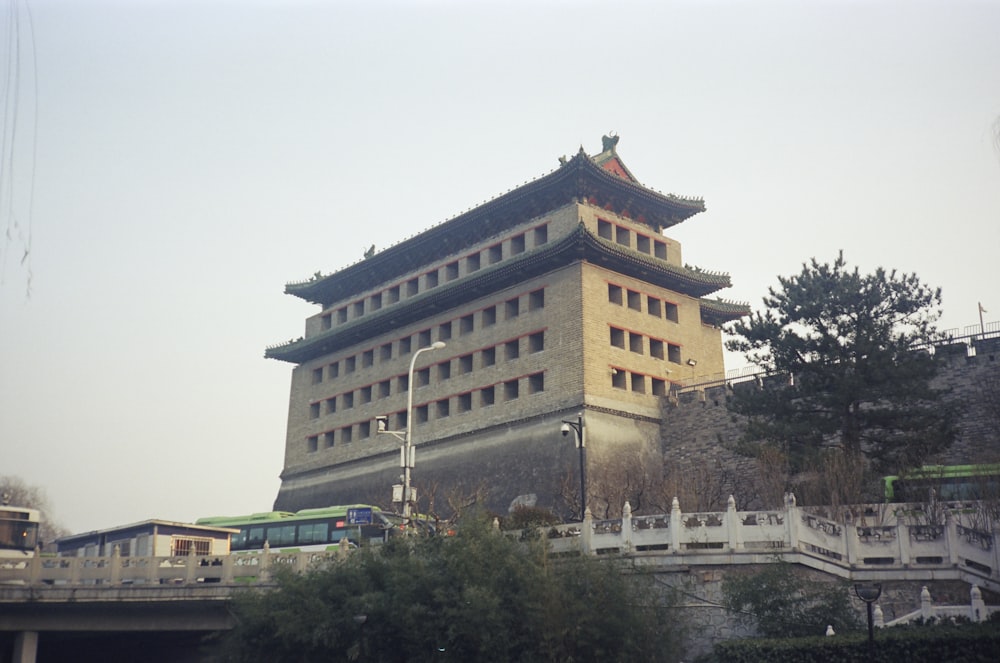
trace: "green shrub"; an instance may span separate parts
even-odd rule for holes
[[[991,623],[883,629],[876,631],[874,648],[870,649],[866,632],[843,636],[776,639],[755,639],[733,640],[717,644],[705,663],[772,663],[776,661],[802,663],[996,663],[1000,649],[1000,628]]]

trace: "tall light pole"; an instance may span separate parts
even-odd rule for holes
[[[403,442],[400,461],[403,472],[403,515],[407,528],[410,524],[411,510],[411,474],[415,459],[412,434],[413,426],[413,411],[414,371],[417,358],[422,352],[437,350],[447,346],[443,341],[438,341],[429,346],[420,348],[413,353],[409,367],[407,389],[406,431],[393,431],[387,430],[387,417],[376,417],[377,433],[392,434]]]
[[[584,520],[586,511],[586,461],[585,428],[582,412],[578,414],[577,422],[562,420],[561,432],[564,436],[568,435],[570,429],[574,430],[576,445],[579,450],[580,476],[581,506],[581,523]]]
[[[858,583],[854,587],[857,597],[866,603],[867,613],[869,650],[870,654],[874,655],[874,636],[873,613],[873,604],[880,597],[882,588],[880,583],[862,584]]]

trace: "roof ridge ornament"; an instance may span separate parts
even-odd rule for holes
[[[607,152],[616,153],[616,147],[620,139],[620,138],[613,130],[607,135],[602,136],[602,142],[603,152]]]

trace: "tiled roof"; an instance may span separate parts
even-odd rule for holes
[[[660,193],[607,171],[585,154],[581,148],[580,152],[551,173],[529,182],[477,207],[325,277],[318,274],[306,281],[286,285],[285,292],[325,307],[369,290],[376,284],[384,283],[461,252],[505,231],[574,201],[588,200],[601,207],[648,225],[657,233],[705,209],[703,200]]]

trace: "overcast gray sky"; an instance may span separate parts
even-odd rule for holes
[[[730,273],[735,286],[721,295],[758,306],[768,287],[812,257],[832,261],[840,248],[860,268],[896,267],[944,289],[944,328],[978,324],[977,301],[1000,320],[995,257],[1000,245],[1000,160],[990,128],[1000,113],[1000,2],[441,2],[8,0],[0,24],[7,78],[0,207],[0,384],[0,471],[46,488],[57,521],[76,533],[155,517],[180,520],[270,510],[280,482],[291,366],[262,358],[265,347],[300,335],[314,307],[282,293],[284,284],[351,265],[371,243],[382,249],[555,168],[560,155],[600,151],[602,133],[620,134],[619,153],[640,182],[661,191],[705,198],[708,209],[668,233],[682,242],[686,262]]]

